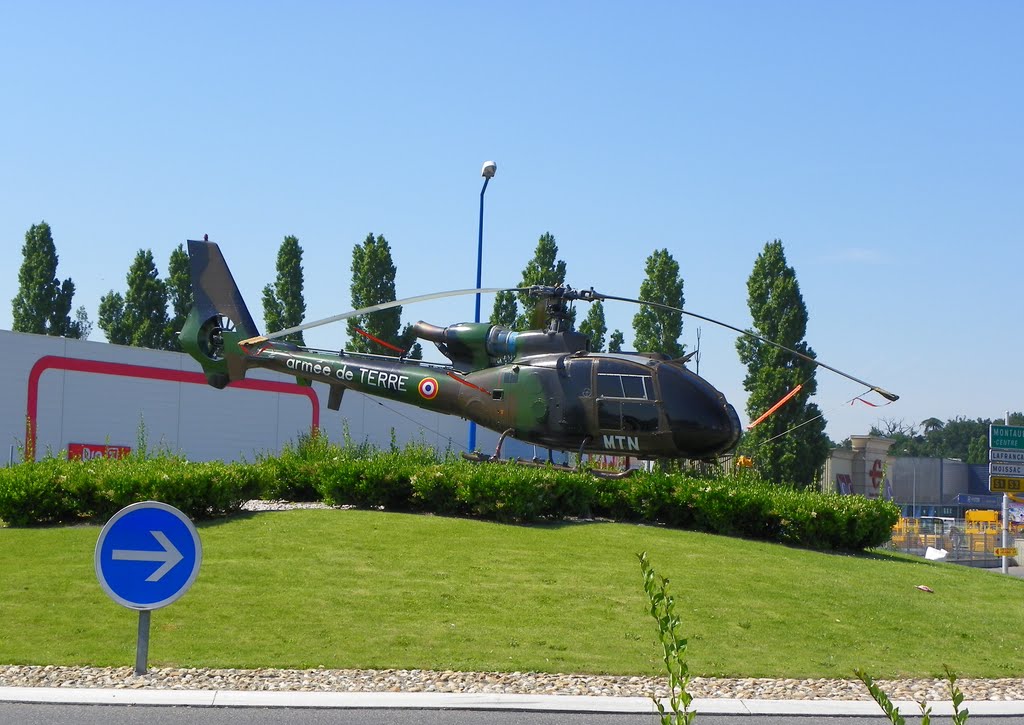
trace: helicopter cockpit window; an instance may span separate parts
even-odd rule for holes
[[[653,377],[646,375],[598,372],[598,397],[642,399],[654,399]]]
[[[649,374],[642,374],[644,369],[639,366],[615,361],[603,360],[597,371],[597,410],[599,427],[604,430],[651,432],[657,432],[659,428],[659,412],[654,388],[653,377]]]

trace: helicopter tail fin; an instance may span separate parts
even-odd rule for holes
[[[217,244],[211,242],[188,240],[188,247],[193,295],[193,306],[179,336],[181,347],[200,363],[210,386],[222,388],[232,381],[245,377],[245,350],[237,344],[243,340],[257,336],[259,333]]]

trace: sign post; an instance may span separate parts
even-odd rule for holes
[[[1007,410],[1005,421],[1007,425],[990,425],[989,477],[990,481],[990,492],[1002,492],[1002,534],[1000,547],[1002,562],[1002,573],[1008,574],[1008,558],[1006,552],[1012,550],[1008,546],[1009,534],[1008,511],[1008,492],[1024,492],[1024,431],[1024,426],[1009,426],[1010,416]]]
[[[95,571],[101,586],[111,599],[125,607],[139,611],[139,619],[135,674],[146,674],[151,611],[172,604],[188,590],[198,575],[202,556],[202,546],[194,525],[184,513],[166,503],[147,501],[130,505],[117,512],[102,529],[95,550]]]

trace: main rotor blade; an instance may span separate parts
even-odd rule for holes
[[[726,328],[787,352],[815,365],[819,366],[848,379],[865,386],[889,400],[894,401],[898,400],[899,396],[880,387],[869,383],[837,369],[807,355],[751,332],[697,313],[655,302],[603,294],[595,292],[595,297],[649,306],[683,314],[698,319]]]
[[[526,291],[519,288],[472,288],[434,293],[406,298],[378,304],[356,310],[343,313],[311,322],[298,325],[256,338],[244,342],[271,340],[324,325],[358,316],[388,309],[395,307],[437,299],[481,293],[486,294],[497,293],[505,291]]]

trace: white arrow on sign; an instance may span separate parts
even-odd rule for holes
[[[150,531],[151,534],[163,548],[163,551],[147,550],[128,550],[116,549],[112,551],[112,558],[116,560],[164,562],[145,581],[150,582],[157,582],[182,560],[183,556],[162,531]]]

